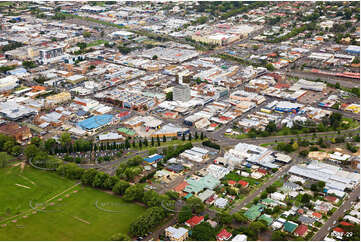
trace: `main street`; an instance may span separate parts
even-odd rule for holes
[[[347,210],[351,209],[352,205],[353,205],[352,202],[356,201],[360,196],[360,187],[359,183],[354,191],[350,194],[348,199],[345,201],[343,203],[331,216],[327,221],[314,236],[313,235],[312,241],[320,241],[324,239],[330,231],[332,227],[336,224],[339,218],[342,218]]]

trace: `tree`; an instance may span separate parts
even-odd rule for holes
[[[270,121],[272,122],[269,122],[265,129],[267,132],[272,133],[276,131],[277,129],[276,125],[274,121]]]
[[[270,71],[274,71],[275,69],[272,63],[267,63],[266,66],[267,70]]]
[[[103,188],[112,190],[115,185],[115,184],[119,182],[119,178],[115,176],[108,176],[104,182],[103,184]]]
[[[237,221],[244,224],[248,222],[248,220],[244,215],[242,212],[238,212],[233,214],[233,218]]]
[[[96,170],[92,168],[93,169],[89,169],[84,172],[81,178],[81,182],[85,185],[92,185],[95,177],[96,176],[98,172]]]
[[[84,31],[83,34],[84,39],[85,38],[89,38],[91,35],[91,33],[87,31]]]
[[[139,140],[138,143],[139,149],[142,149],[142,146],[143,144],[141,140]]]
[[[189,198],[186,202],[186,204],[192,208],[193,212],[198,213],[199,213],[203,212],[205,208],[204,209],[204,205],[202,201],[198,198],[193,196],[194,197]]]
[[[301,199],[301,203],[305,204],[309,202],[311,199],[312,198],[311,195],[307,194],[303,194]]]
[[[202,131],[201,133],[200,138],[202,141],[204,139],[204,135]]]
[[[182,141],[185,141],[185,133],[183,131],[182,137]]]
[[[0,168],[4,168],[8,166],[8,160],[7,156],[9,156],[4,152],[0,152]]]
[[[13,146],[11,150],[11,154],[15,156],[19,156],[20,155],[22,151],[22,147],[20,145],[17,145]]]
[[[166,93],[166,100],[169,101],[173,101],[173,92],[170,92]]]
[[[139,184],[138,184],[131,186],[126,189],[124,194],[123,199],[126,201],[142,201],[142,200],[144,193],[144,189],[143,185]]]
[[[104,183],[105,185],[105,181],[109,178],[109,175],[103,172],[98,172],[94,178],[93,183],[92,181],[92,186],[98,188],[105,188]]]
[[[164,144],[167,140],[166,141],[166,137],[167,136],[163,135],[163,142]]]
[[[45,148],[48,153],[52,154],[56,153],[54,151],[56,143],[56,140],[52,138],[48,138],[50,139],[47,139],[44,143]]]
[[[198,134],[199,133],[195,132],[195,138],[196,140],[200,137],[198,137]]]
[[[189,142],[190,141],[192,140],[192,135],[193,134],[189,133],[188,138]]]
[[[232,223],[233,218],[232,215],[229,214],[225,212],[221,213],[219,213],[217,214],[217,218],[219,223],[223,224],[223,225]]]
[[[130,148],[130,145],[129,138],[126,138],[125,143],[125,148],[128,149]]]
[[[26,69],[29,69],[37,67],[36,63],[32,61],[23,61],[22,64]]]
[[[157,136],[157,145],[160,146],[160,139],[158,135]]]
[[[130,185],[128,182],[121,180],[120,180],[113,186],[112,191],[117,194],[122,195],[124,194],[126,190]]]
[[[122,233],[118,233],[113,235],[112,235],[110,239],[110,240],[115,241],[129,241],[132,239],[127,235]]]
[[[158,58],[158,56],[157,55],[153,55],[152,60],[157,60]]]
[[[151,146],[154,147],[154,138],[152,136],[151,141]]]
[[[285,239],[285,238],[284,234],[280,231],[274,231],[271,236],[271,240],[274,241],[284,241]]]
[[[35,136],[31,138],[31,144],[33,144],[37,146],[38,147],[40,147],[41,141],[40,137],[36,136]]]
[[[145,138],[143,143],[144,143],[145,146],[148,147],[148,142],[147,138]]]
[[[215,241],[216,234],[214,229],[212,228],[210,224],[206,222],[202,222],[202,223],[195,226],[194,227],[192,231],[191,238],[192,240],[197,241]]]
[[[186,205],[182,207],[180,213],[179,211],[178,219],[178,223],[183,223],[185,222],[192,217],[192,209],[191,207]]]
[[[41,150],[38,147],[33,144],[29,144],[31,145],[27,145],[24,150],[24,154],[27,159],[28,160],[34,157],[35,157],[35,155]]]
[[[69,149],[71,144],[72,139],[71,138],[70,133],[65,133],[67,132],[63,133],[62,133],[60,138],[60,142],[63,147],[66,147],[67,151],[67,153],[69,153]]]

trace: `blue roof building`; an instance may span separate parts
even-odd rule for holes
[[[144,158],[144,161],[149,164],[153,164],[159,161],[163,158],[163,156],[158,154],[153,154],[155,155],[152,155],[146,158]]]
[[[105,125],[109,124],[112,120],[113,119],[113,115],[105,114],[103,115],[97,115],[84,120],[80,122],[78,122],[78,126],[85,130],[92,130],[97,129],[104,126]]]

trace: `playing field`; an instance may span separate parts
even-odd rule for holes
[[[138,216],[144,212],[145,208],[135,204],[125,203],[118,197],[87,187],[83,187],[76,182],[65,179],[51,172],[37,170],[33,168],[26,167],[22,173],[20,167],[0,168],[0,240],[109,240],[112,235],[119,232],[127,233],[131,222]]]

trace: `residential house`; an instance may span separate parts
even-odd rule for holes
[[[308,225],[312,225],[315,221],[316,219],[314,217],[310,217],[305,215],[301,215],[300,217],[299,215],[298,221],[302,223],[303,224]]]
[[[293,233],[296,229],[298,226],[298,224],[291,221],[286,221],[286,223],[284,225],[284,231],[289,233]]]
[[[308,230],[308,227],[306,225],[302,224],[301,225],[300,224],[294,232],[295,235],[298,236],[303,237],[307,234]]]
[[[185,226],[186,225],[190,227],[193,227],[203,222],[204,220],[204,216],[193,216],[193,217],[185,222]]]
[[[229,240],[232,236],[232,233],[228,232],[226,229],[223,229],[216,237],[217,241],[225,241]]]
[[[165,229],[165,235],[172,241],[185,241],[188,237],[188,230],[182,227],[178,228],[177,228],[170,226]]]
[[[227,206],[228,202],[228,200],[224,198],[219,198],[214,202],[214,206],[215,206],[219,208],[223,209]]]

